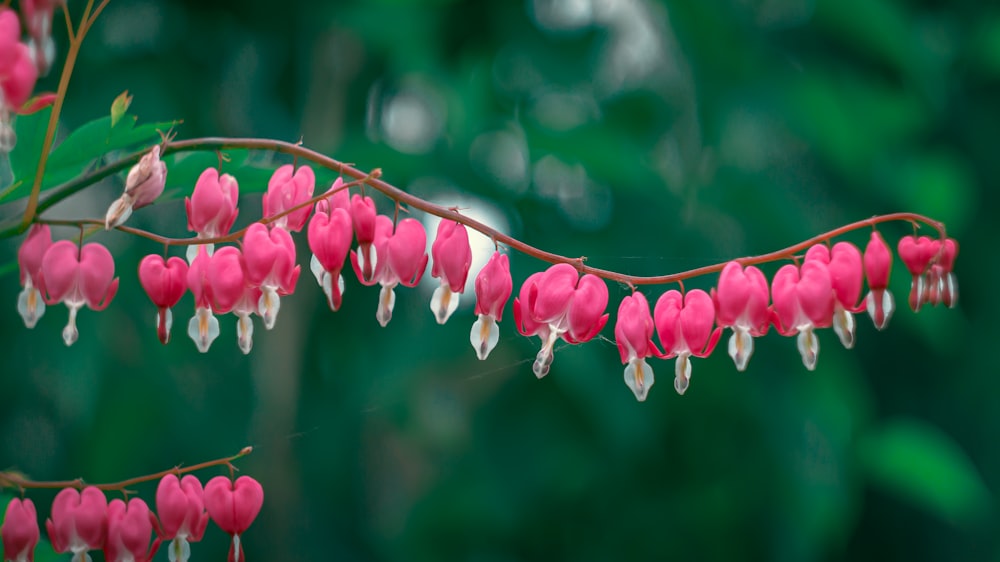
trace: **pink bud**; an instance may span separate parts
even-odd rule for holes
[[[344,208],[334,207],[329,213],[317,211],[309,222],[307,237],[309,246],[313,253],[311,264],[311,270],[326,295],[331,310],[337,311],[341,305],[344,283],[341,273],[346,258],[349,253],[353,234],[350,214]]]
[[[13,562],[32,562],[35,548],[40,538],[39,528],[35,506],[30,499],[23,499],[14,498],[8,504],[3,523],[0,527],[0,537],[2,541],[5,560]]]
[[[274,217],[308,201],[312,197],[315,187],[315,174],[309,166],[302,166],[295,169],[292,164],[288,164],[278,168],[269,180],[267,192],[263,195],[263,212],[265,218]],[[298,232],[304,227],[312,211],[309,205],[289,213],[273,222],[273,226],[282,227],[289,231]]]
[[[225,532],[234,537],[230,547],[229,561],[245,561],[238,537],[249,528],[261,509],[264,497],[261,485],[250,476],[241,476],[234,482],[223,476],[218,476],[207,482],[204,491],[204,504],[211,519]]]
[[[102,491],[94,487],[87,487],[81,492],[72,488],[63,489],[57,495],[52,505],[51,516],[46,522],[48,535],[55,551],[60,553],[73,552],[75,556],[90,550],[98,550],[103,548],[108,527],[107,514],[107,501]]]
[[[163,192],[165,184],[167,170],[166,165],[160,158],[160,145],[154,145],[150,151],[141,158],[139,162],[130,171],[126,179],[125,193],[134,199],[133,209],[137,209],[153,203]]]
[[[168,343],[170,330],[172,323],[172,314],[170,310],[180,300],[187,288],[187,277],[188,267],[186,262],[181,258],[173,257],[166,261],[160,255],[148,255],[140,262],[139,269],[140,283],[158,309],[157,324],[157,331],[160,341],[164,344]]]
[[[224,173],[221,177],[215,168],[207,168],[200,176],[190,198],[184,198],[188,220],[188,230],[196,232],[200,238],[216,238],[228,234],[238,214],[237,208],[239,193],[238,181],[232,176]]]
[[[106,562],[147,562],[152,559],[158,549],[160,542],[159,537],[150,545],[151,536],[153,529],[152,516],[146,503],[141,498],[132,498],[126,505],[124,501],[117,499],[111,501],[107,508],[107,536],[104,547],[105,558]]]
[[[168,474],[161,479],[156,492],[156,507],[160,521],[164,539],[172,539],[179,537],[192,542],[197,542],[201,540],[208,521],[208,515],[204,508],[202,484],[194,475],[186,475],[180,481],[175,474]]]
[[[91,243],[78,250],[76,244],[66,239],[53,244],[45,254],[42,261],[42,272],[46,294],[46,303],[51,304],[62,301],[69,309],[69,321],[63,332],[63,338],[66,345],[72,345],[76,340],[78,335],[75,322],[77,311],[85,304],[90,308],[97,311],[105,309],[116,294],[118,286],[118,279],[114,277],[114,262],[110,253],[103,245]]]

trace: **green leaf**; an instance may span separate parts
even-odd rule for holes
[[[989,492],[972,462],[956,442],[937,428],[918,420],[898,419],[879,429],[869,432],[860,439],[858,454],[862,469],[874,484],[953,523],[965,524],[984,517],[992,500]]]
[[[128,95],[128,91],[126,89],[113,101],[110,114],[111,118],[111,126],[114,127],[122,118],[130,105],[133,98]]]
[[[44,139],[51,113],[50,107],[29,115],[18,116],[15,120],[14,127],[17,138],[17,143],[14,149],[10,154],[11,167],[15,182],[29,176],[34,176],[43,145]]]

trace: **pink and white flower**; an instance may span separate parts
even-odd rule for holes
[[[654,319],[656,330],[666,358],[676,357],[674,388],[682,396],[688,388],[691,376],[691,366],[690,357],[708,357],[714,349],[721,335],[722,327],[713,328],[715,317],[715,306],[710,296],[702,290],[696,289],[682,294],[676,290],[667,291],[657,301],[654,312]]]
[[[63,339],[67,346],[71,345],[79,338],[76,323],[77,312],[85,305],[93,310],[100,311],[107,307],[117,292],[118,278],[114,278],[114,261],[106,247],[97,243],[88,243],[80,250],[75,243],[67,240],[62,240],[53,244],[46,252],[42,260],[42,273],[46,295],[46,301],[49,305],[59,302],[64,303],[69,310],[69,320],[63,331]]]
[[[455,221],[443,220],[438,225],[436,237],[432,247],[433,264],[431,273],[432,277],[441,279],[441,283],[435,290],[431,300],[430,307],[438,323],[443,325],[458,307],[460,296],[464,290],[472,259],[472,253],[467,231],[465,226]]]
[[[512,281],[508,256],[496,251],[477,276],[475,281],[476,305],[475,312],[478,316],[472,327],[470,335],[470,341],[480,360],[485,360],[498,343],[499,337],[499,329],[497,324],[502,316],[504,307],[512,292]]]

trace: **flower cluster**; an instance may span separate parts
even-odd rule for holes
[[[186,259],[148,254],[139,265],[139,281],[157,309],[157,338],[169,342],[173,309],[189,290],[196,308],[186,331],[199,350],[206,353],[220,332],[218,314],[235,313],[239,348],[245,353],[251,352],[255,314],[269,331],[276,323],[282,297],[295,292],[300,272],[292,233],[305,230],[312,257],[309,266],[332,311],[340,309],[345,293],[344,269],[348,259],[360,285],[381,285],[375,316],[383,328],[391,321],[398,287],[414,287],[420,282],[431,259],[430,275],[440,281],[429,303],[434,319],[444,325],[456,310],[470,272],[472,254],[466,226],[454,220],[441,220],[429,252],[424,224],[414,218],[394,219],[378,212],[374,200],[337,179],[322,195],[314,196],[316,177],[309,166],[283,165],[273,173],[263,198],[263,216],[240,231],[230,233],[238,214],[239,186],[235,177],[206,168],[185,203],[188,228],[197,235],[189,241]],[[659,297],[651,310],[647,297],[636,291],[621,301],[613,333],[625,368],[624,380],[640,402],[656,380],[647,358],[676,359],[674,388],[683,395],[690,385],[693,359],[711,355],[726,328],[732,330],[727,349],[738,371],[746,370],[755,342],[773,327],[781,336],[794,336],[805,367],[815,369],[819,351],[818,329],[832,327],[845,348],[853,347],[856,337],[855,314],[866,309],[878,329],[886,328],[896,306],[888,287],[893,253],[875,229],[863,253],[850,242],[811,245],[802,259],[779,267],[770,282],[759,268],[737,260],[719,266],[718,284],[709,292],[668,290]],[[35,326],[47,303],[63,302],[70,308],[70,321],[63,334],[67,345],[76,340],[75,315],[84,304],[98,310],[108,305],[118,286],[111,254],[95,242],[80,247],[69,241],[53,242],[47,226],[34,225],[18,253],[23,288],[17,306],[28,328]],[[539,337],[541,345],[532,367],[539,379],[549,373],[557,341],[578,345],[597,336],[608,321],[609,292],[605,279],[565,262],[528,276],[513,303],[514,324],[521,335]],[[953,239],[906,236],[899,242],[898,252],[913,277],[909,302],[914,311],[927,304],[954,306],[959,293],[952,269],[959,248]],[[497,251],[475,277],[476,319],[470,332],[470,342],[479,359],[486,359],[499,340],[498,324],[514,288],[507,256]],[[127,175],[125,194],[110,207],[105,226],[120,225],[133,210],[151,202],[162,192],[167,170],[154,146]],[[869,291],[862,299],[866,279]]]
[[[155,497],[156,514],[152,512],[144,499],[135,497],[128,500],[114,499],[109,502],[101,489],[91,486],[82,489],[65,488],[58,493],[53,502],[50,517],[45,523],[48,537],[57,553],[72,553],[73,562],[90,562],[89,551],[103,550],[105,560],[112,562],[146,562],[152,559],[163,541],[170,541],[168,548],[170,562],[186,562],[190,556],[190,543],[201,541],[209,519],[232,537],[228,561],[239,562],[245,560],[239,538],[249,527],[260,511],[263,501],[263,489],[257,481],[248,476],[241,476],[234,481],[224,476],[213,477],[204,487],[196,477],[189,474],[180,479],[175,474],[168,474],[160,480]],[[40,537],[40,532],[36,510],[31,499],[15,499],[10,502],[0,531],[6,560],[14,562],[30,562]]]

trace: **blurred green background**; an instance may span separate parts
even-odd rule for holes
[[[746,373],[737,373],[723,347],[695,364],[691,389],[681,398],[671,389],[673,362],[652,361],[660,380],[642,405],[626,389],[610,323],[601,340],[558,349],[550,376],[538,382],[530,369],[539,341],[516,335],[508,304],[499,347],[481,363],[469,345],[472,296],[444,327],[434,324],[428,305],[432,285],[398,291],[395,317],[384,330],[375,321],[377,289],[362,287],[348,272],[344,308],[331,314],[309,272],[305,236],[299,236],[299,263],[306,269],[271,333],[258,328],[251,356],[238,353],[234,316],[222,318],[223,334],[205,356],[184,336],[191,296],[176,308],[172,343],[162,347],[155,337],[155,311],[136,281],[137,261],[159,247],[118,233],[96,235],[114,251],[122,288],[109,310],[80,313],[80,340],[70,349],[61,344],[65,307],[52,307],[34,330],[26,330],[15,313],[17,276],[0,277],[9,306],[0,327],[4,375],[0,401],[0,465],[40,478],[112,481],[256,448],[238,467],[263,482],[264,511],[243,540],[250,560],[780,560],[999,560],[1000,413],[995,299],[981,295],[1000,274],[994,252],[1000,120],[1000,6],[976,1],[814,0],[397,0],[334,2],[113,0],[85,43],[62,118],[68,130],[106,114],[114,97],[127,88],[141,123],[183,118],[179,136],[254,136],[296,141],[364,169],[383,168],[386,180],[438,203],[460,205],[528,243],[638,276],[668,273],[780,248],[851,221],[894,211],[921,212],[944,221],[962,246],[957,268],[963,296],[957,309],[928,308],[915,315],[905,305],[910,277],[897,259],[891,286],[901,307],[884,333],[861,316],[857,347],[847,352],[826,329],[816,372],[805,371],[792,340],[772,333],[760,341]],[[132,218],[132,224],[172,236],[186,236],[182,197],[190,185]],[[51,216],[100,217],[123,184],[117,176],[54,209]],[[259,216],[261,181],[234,171],[244,190],[238,226]],[[213,526],[193,554],[200,560],[224,558],[227,538]],[[512,254],[515,285],[546,264]],[[911,228],[896,223],[881,230],[892,245]],[[67,41],[58,14],[54,33],[62,62]],[[611,286],[610,322],[627,287]],[[45,518],[52,494],[31,492]],[[12,259],[20,240],[8,240],[2,254]],[[133,488],[152,502],[155,484]],[[653,302],[666,287],[642,288]],[[686,284],[708,289],[715,275]],[[867,231],[844,238],[863,246]],[[39,88],[55,89],[55,72]]]

